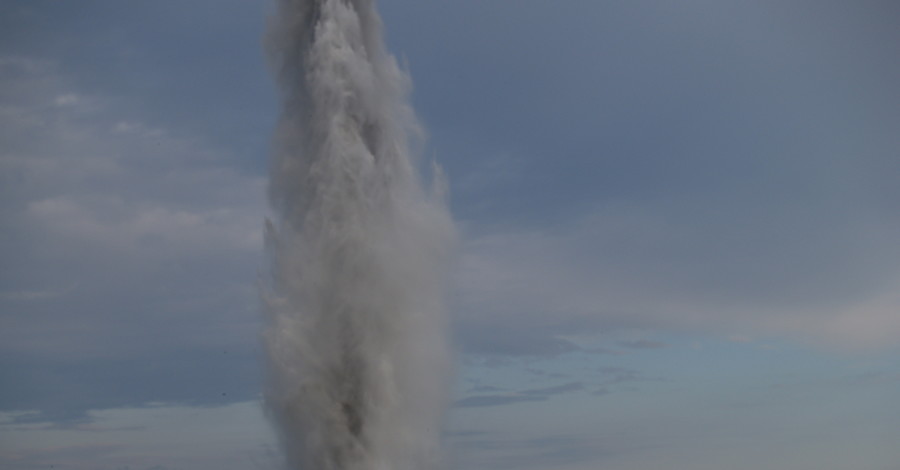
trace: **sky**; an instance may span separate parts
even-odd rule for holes
[[[478,470],[894,469],[900,458],[900,137],[900,6],[889,0],[482,1],[380,0],[387,42],[414,80],[413,104],[429,136],[422,160],[436,160],[446,171],[460,239],[448,303],[457,367],[445,433],[447,469]],[[140,470],[279,468],[278,446],[260,404],[260,280],[268,155],[279,104],[261,43],[271,4],[240,0],[169,0],[149,2],[2,0],[0,15],[0,467],[11,469]]]

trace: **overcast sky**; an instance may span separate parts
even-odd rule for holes
[[[439,161],[449,177],[452,209],[462,236],[450,304],[458,361],[455,396],[445,435],[450,470],[597,470],[892,469],[900,459],[900,86],[900,7],[892,0],[485,1],[381,0],[388,44],[413,76],[413,104],[431,137],[422,157]],[[261,44],[269,3],[241,0],[89,1],[2,0],[0,15],[0,467],[12,469],[275,469],[279,463],[276,445],[260,404],[258,277],[263,266],[262,231],[270,138],[279,107]]]

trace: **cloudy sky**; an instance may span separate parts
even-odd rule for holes
[[[431,138],[423,156],[445,167],[461,239],[450,303],[458,366],[446,433],[448,468],[463,470],[717,470],[845,468],[891,470],[900,458],[900,87],[900,7],[891,0],[480,1],[381,0],[389,47],[406,64],[415,84],[413,102]],[[279,108],[260,42],[270,6],[265,1],[211,0],[135,2],[3,0],[0,8],[0,468],[78,470],[275,469],[280,457],[260,405],[259,308],[256,285],[263,262],[261,238],[270,137]]]

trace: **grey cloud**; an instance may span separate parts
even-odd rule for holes
[[[450,180],[464,180],[475,163],[493,155],[511,155],[524,177],[514,184],[482,185],[485,190],[456,194],[465,217],[482,217],[537,226],[575,216],[590,206],[590,199],[641,200],[657,198],[664,200],[683,190],[704,192],[745,182],[756,188],[754,178],[779,146],[802,133],[817,141],[823,124],[840,133],[857,126],[838,108],[856,108],[858,100],[896,119],[894,88],[887,84],[897,71],[892,45],[897,43],[896,28],[887,27],[897,11],[860,3],[848,8],[829,1],[815,18],[795,14],[800,2],[789,8],[770,2],[700,2],[672,4],[653,1],[640,4],[518,2],[514,10],[477,1],[387,8],[386,22],[418,13],[417,22],[399,19],[390,24],[399,45],[409,55],[422,107],[440,149],[449,155]],[[857,17],[877,10],[882,18],[867,26]],[[871,83],[849,81],[839,70],[855,70],[852,76],[872,79]],[[871,115],[864,121],[883,130],[891,128]],[[424,18],[431,34],[425,37],[417,32]],[[468,34],[461,38],[456,32],[465,23]],[[812,118],[802,118],[806,110],[814,111]]]
[[[81,462],[97,461],[101,458],[120,450],[124,447],[120,445],[98,443],[92,444],[65,446],[39,450],[21,449],[14,453],[6,455],[0,455],[0,463],[4,464],[5,468],[20,469],[51,468],[53,463],[62,461]],[[89,468],[76,463],[74,468],[79,470]]]
[[[619,341],[617,344],[622,347],[632,349],[657,349],[664,348],[668,345],[662,342],[642,339],[640,340]]]
[[[0,118],[5,147],[0,150],[0,216],[9,229],[0,240],[0,259],[6,268],[0,276],[0,315],[3,319],[1,373],[7,390],[0,399],[0,409],[30,411],[16,416],[19,422],[47,422],[76,427],[90,420],[89,410],[161,402],[213,405],[253,399],[257,392],[255,346],[258,323],[256,283],[261,251],[263,177],[237,168],[224,152],[181,131],[153,127],[129,116],[103,96],[89,96],[79,90],[54,62],[19,57],[0,59]]]
[[[556,468],[560,466],[596,461],[614,454],[611,449],[589,438],[581,436],[560,435],[534,439],[503,439],[486,435],[480,435],[473,439],[457,438],[454,443],[455,447],[468,450],[465,460],[468,464],[466,468],[489,468],[506,469],[535,468]]]
[[[215,406],[257,399],[259,392],[259,365],[256,357],[248,353],[231,354],[201,350],[171,350],[153,355],[128,355],[122,358],[68,359],[60,357],[40,358],[7,355],[0,364],[0,379],[5,385],[0,404],[1,410],[32,410],[12,414],[12,424],[48,423],[66,429],[82,429],[84,425],[94,422],[90,410],[110,408],[157,406],[162,403],[195,406]]]
[[[71,287],[62,289],[30,290],[13,291],[5,292],[0,292],[0,300],[22,301],[26,302],[31,301],[37,301],[59,297],[72,291],[78,284],[73,284]]]
[[[592,347],[590,348],[585,348],[584,351],[591,354],[606,355],[621,355],[625,353],[623,352],[603,347]]]
[[[530,367],[525,370],[531,373],[542,377],[549,378],[562,378],[569,377],[569,374],[566,374],[558,372],[551,372],[541,369],[534,367]]]
[[[483,385],[478,385],[480,386],[475,386],[469,389],[468,388],[468,393],[473,393],[494,392],[501,392],[505,390],[505,389],[499,387]]]
[[[693,330],[728,334],[741,329],[863,345],[896,340],[900,325],[890,313],[898,304],[891,296],[900,282],[897,219],[899,197],[890,175],[896,174],[898,142],[896,28],[889,27],[898,11],[869,3],[848,7],[827,1],[814,19],[798,13],[802,3],[775,7],[775,2],[682,3],[678,5],[616,3],[569,4],[519,3],[515,10],[482,2],[456,2],[452,5],[422,4],[412,9],[433,21],[428,39],[409,41],[421,23],[395,20],[391,29],[409,56],[424,114],[453,181],[462,182],[452,193],[469,235],[461,276],[460,338],[468,352],[554,355],[561,346],[555,341],[568,331],[626,327]],[[414,14],[404,8],[387,6],[386,21]],[[458,24],[466,24],[467,37],[458,38]],[[505,22],[491,21],[501,12]]]
[[[562,385],[542,388],[525,390],[520,393],[524,395],[539,396],[548,397],[554,395],[577,391],[583,390],[586,386],[581,382],[572,382]]]
[[[741,329],[763,333],[803,335],[811,339],[861,344],[886,343],[900,331],[896,317],[887,313],[898,304],[893,293],[900,277],[895,264],[900,255],[886,233],[894,231],[884,221],[855,221],[853,215],[837,226],[816,223],[806,226],[803,218],[778,217],[783,220],[729,226],[716,215],[707,221],[679,219],[676,214],[638,206],[606,206],[568,226],[542,230],[513,230],[470,238],[459,278],[465,302],[457,317],[463,333],[474,335],[470,345],[486,351],[502,330],[501,344],[507,351],[521,353],[529,349],[545,354],[578,350],[576,345],[555,350],[549,346],[568,334],[587,333],[619,328],[660,329],[691,329],[731,334]],[[803,234],[792,235],[777,228],[780,224],[793,225]],[[489,336],[481,332],[491,329],[499,332]],[[514,351],[509,345],[529,345]],[[732,240],[714,239],[717,234]]]
[[[453,406],[459,408],[483,407],[507,405],[522,402],[544,401],[548,396],[524,395],[479,395],[464,398],[455,402]]]
[[[275,94],[259,45],[267,12],[264,3],[235,0],[182,2],[178,7],[154,2],[137,5],[112,5],[89,0],[75,5],[57,5],[52,8],[26,1],[5,2],[0,8],[0,30],[8,40],[0,42],[0,53],[57,59],[75,88],[91,95],[102,95],[135,114],[137,108],[143,122],[160,123],[194,136],[201,135],[235,151],[231,161],[241,167],[262,171],[269,139],[276,115]],[[165,34],[160,34],[159,25],[165,25]]]
[[[475,431],[468,430],[464,431],[449,431],[444,433],[445,436],[452,438],[467,438],[486,435],[487,433],[483,431]]]
[[[854,385],[873,386],[877,386],[892,385],[900,381],[900,371],[894,370],[875,370],[854,375],[844,379],[845,383]]]
[[[581,382],[571,382],[561,385],[548,387],[523,390],[513,394],[475,395],[464,398],[455,402],[454,406],[459,408],[478,407],[499,406],[512,404],[521,402],[538,401],[544,401],[556,395],[585,390],[585,385]],[[497,390],[493,387],[488,388]]]
[[[113,427],[100,425],[93,421],[91,416],[87,416],[85,419],[76,421],[68,420],[59,420],[42,413],[37,413],[34,420],[30,422],[20,423],[25,425],[15,426],[11,427],[19,432],[69,431],[75,431],[87,433],[115,433],[143,431],[149,428],[143,425],[129,426],[119,426]]]
[[[636,382],[661,382],[666,380],[664,378],[654,377],[649,377],[634,369],[611,366],[609,367],[602,367],[597,370],[599,371],[605,379],[604,385],[611,385]]]
[[[456,332],[457,342],[465,352],[478,355],[495,356],[538,356],[551,357],[573,352],[580,349],[577,345],[565,339],[546,335],[538,331],[529,331],[526,325],[509,324],[505,325],[485,322],[478,325],[464,325]]]
[[[597,370],[604,375],[610,377],[613,383],[617,383],[625,381],[632,381],[637,380],[640,376],[639,372],[633,369],[620,367],[602,367]]]

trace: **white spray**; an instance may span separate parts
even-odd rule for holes
[[[269,192],[274,220],[266,222],[272,271],[271,287],[263,291],[268,322],[264,336],[268,365],[265,399],[269,413],[279,431],[288,467],[305,470],[419,470],[437,468],[439,431],[448,385],[448,360],[442,315],[444,275],[455,232],[443,199],[439,174],[432,192],[423,191],[412,150],[422,135],[407,100],[410,80],[384,48],[379,20],[372,0],[280,0],[266,42],[282,92],[283,110],[276,134]]]

